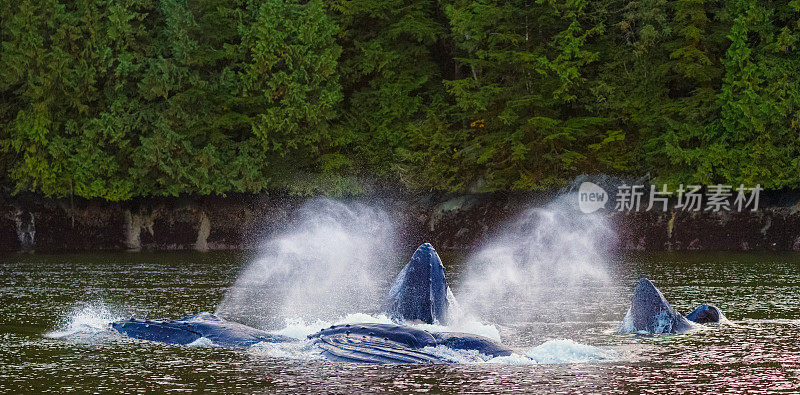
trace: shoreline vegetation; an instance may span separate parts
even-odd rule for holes
[[[651,175],[654,184],[759,184],[768,190],[800,189],[800,1],[707,0],[487,1],[351,0],[347,1],[213,0],[190,2],[181,0],[25,0],[0,2],[0,181],[9,192],[39,194],[56,199],[97,199],[134,205],[136,200],[163,197],[283,193],[301,196],[368,196],[374,188],[364,180],[416,194],[556,190],[580,174]]]

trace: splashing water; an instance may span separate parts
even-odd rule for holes
[[[424,348],[425,351],[452,363],[481,363],[515,365],[554,364],[589,363],[616,361],[621,357],[620,353],[614,350],[587,345],[566,339],[550,340],[523,353],[516,353],[506,356],[493,357],[481,354],[473,350],[457,350],[442,346]]]
[[[547,341],[526,351],[522,350],[508,356],[492,357],[473,350],[454,349],[444,346],[426,347],[420,350],[453,363],[483,363],[517,365],[607,362],[620,359],[620,354],[616,350],[582,344],[568,339],[558,339]],[[247,351],[253,355],[277,358],[309,360],[324,359],[320,349],[313,346],[313,341],[308,341],[307,336],[334,325],[369,323],[393,324],[393,320],[384,315],[370,315],[362,313],[356,313],[331,321],[318,320],[308,323],[298,320],[287,323],[285,328],[273,333],[295,338],[299,342],[287,343],[258,343]],[[412,328],[433,332],[458,332],[476,334],[500,341],[499,332],[494,325],[482,324],[472,322],[467,324],[457,323],[446,326],[431,324],[407,324]]]
[[[584,214],[576,209],[577,196],[573,193],[561,195],[545,207],[528,210],[468,259],[462,285],[456,294],[463,314],[474,314],[497,323],[526,320],[561,321],[574,319],[578,311],[563,312],[561,306],[569,305],[574,306],[577,301],[585,300],[588,304],[610,279],[607,267],[609,251],[614,242],[615,234],[605,217],[600,213]]]
[[[263,328],[277,328],[288,319],[318,320],[330,320],[350,313],[375,312],[391,277],[387,259],[393,256],[394,230],[389,216],[383,211],[358,203],[347,203],[320,198],[309,201],[299,209],[297,219],[288,224],[286,231],[266,241],[263,251],[240,275],[217,309],[217,314],[232,320]]]
[[[586,363],[605,362],[617,360],[621,357],[618,352],[614,350],[582,344],[569,339],[548,340],[548,341],[527,351],[524,356],[517,354],[513,354],[509,356],[493,358],[487,362],[494,363],[517,364],[551,364],[574,363]]]
[[[65,315],[56,329],[46,334],[45,337],[54,338],[69,338],[92,337],[104,333],[109,332],[109,324],[114,321],[121,319],[120,315],[113,313],[109,307],[103,303],[99,302],[93,303],[84,303],[77,306],[70,312]]]

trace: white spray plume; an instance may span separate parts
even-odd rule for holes
[[[274,328],[283,324],[287,319],[328,320],[354,313],[375,311],[380,305],[383,291],[391,278],[388,262],[393,257],[394,231],[390,217],[383,211],[358,203],[349,203],[319,198],[305,203],[298,211],[296,219],[288,224],[286,230],[267,240],[260,255],[244,269],[217,309],[219,315],[263,328]]]
[[[577,314],[587,312],[563,311],[564,306],[575,306],[576,298],[585,299],[589,303],[610,279],[607,269],[608,252],[614,241],[616,235],[603,214],[584,214],[576,209],[577,198],[573,193],[560,196],[544,207],[527,210],[466,260],[462,283],[456,295],[464,314],[477,315],[492,322],[505,323],[534,320],[561,321],[573,320]]]
[[[65,338],[69,337],[78,338],[84,337],[91,338],[95,335],[105,333],[109,331],[109,324],[114,321],[123,318],[118,314],[114,312],[109,306],[101,302],[94,302],[92,303],[81,303],[73,307],[72,310],[65,314],[59,325],[54,331],[48,332],[45,336],[51,338]]]

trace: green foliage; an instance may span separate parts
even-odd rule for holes
[[[723,62],[726,71],[719,97],[721,108],[720,123],[715,142],[725,154],[715,169],[715,173],[722,179],[753,183],[759,182],[770,188],[798,185],[800,142],[797,138],[799,129],[797,118],[800,107],[800,57],[796,47],[798,14],[796,5],[768,9],[760,2],[752,1],[732,1],[730,7],[737,15],[734,20],[728,37],[731,41]],[[779,29],[773,21],[777,21],[783,26]]]
[[[286,155],[298,150],[307,150],[307,156],[319,153],[318,146],[328,135],[329,122],[335,118],[336,106],[341,101],[341,89],[338,83],[337,60],[341,51],[334,38],[336,27],[324,12],[321,1],[314,1],[304,4],[272,0],[258,5],[252,3],[249,8],[256,8],[253,22],[243,36],[242,43],[250,55],[244,71],[243,88],[247,93],[256,93],[263,99],[264,109],[253,124],[254,135],[261,140],[265,148]]]
[[[587,80],[594,77],[591,67],[600,55],[590,47],[592,39],[604,32],[605,26],[586,17],[589,1],[550,2],[538,1],[532,5],[528,2],[458,1],[447,9],[458,51],[457,60],[463,71],[456,78],[445,83],[459,111],[456,133],[465,134],[466,146],[460,148],[461,160],[476,174],[464,173],[467,178],[454,187],[462,187],[471,179],[485,179],[485,189],[518,188],[545,188],[558,186],[573,174],[591,170],[595,165],[624,168],[624,164],[616,161],[609,154],[625,141],[624,133],[611,127],[606,117],[592,112],[579,98],[587,94]]]
[[[473,0],[208,0],[196,3],[185,0],[23,0],[0,3],[0,172],[4,184],[16,191],[35,191],[50,195],[124,200],[139,196],[244,193],[280,190],[296,194],[358,195],[375,182],[418,190],[479,191],[556,188],[580,173],[649,173],[667,183],[759,183],[770,188],[800,188],[800,1],[711,0]]]

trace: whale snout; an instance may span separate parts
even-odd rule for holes
[[[415,251],[412,256],[412,261],[417,261],[421,263],[428,263],[431,258],[436,252],[432,245],[429,243],[424,243],[418,247]]]
[[[448,290],[444,265],[433,247],[430,243],[424,243],[416,249],[411,259],[396,278],[387,297],[385,308],[386,312],[393,317],[408,322],[419,321],[430,324],[437,323],[445,323],[450,305],[447,299]]]
[[[635,288],[634,293],[634,298],[636,298],[636,295],[653,294],[660,293],[653,283],[647,278],[641,278],[638,282]]]

